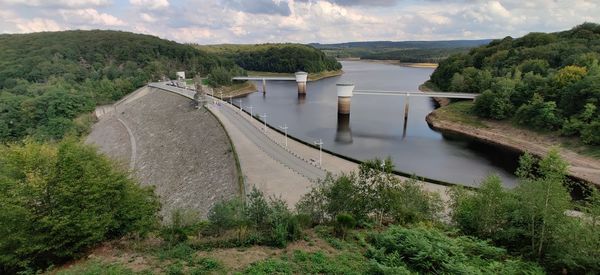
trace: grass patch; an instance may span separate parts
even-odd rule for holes
[[[289,255],[284,255],[278,258],[272,258],[256,262],[249,266],[244,272],[244,274],[366,274],[368,263],[367,259],[360,254],[356,253],[349,253],[345,252],[334,256],[326,255],[323,251],[311,252],[307,252],[299,250],[295,250]]]
[[[84,264],[71,267],[67,270],[59,271],[55,274],[60,275],[104,275],[121,274],[125,275],[134,274],[152,274],[149,272],[135,272],[119,263],[106,263],[98,261],[91,261]]]
[[[472,101],[460,101],[452,103],[447,106],[435,110],[435,114],[439,117],[445,120],[456,122],[469,125],[480,128],[488,128],[476,115],[472,113],[472,108],[474,104]]]

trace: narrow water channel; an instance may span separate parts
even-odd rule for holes
[[[436,107],[430,98],[418,97],[410,97],[410,109],[406,132],[403,132],[404,97],[355,95],[352,99],[350,118],[337,118],[337,106],[336,83],[354,83],[357,89],[364,89],[418,91],[418,86],[428,79],[434,69],[422,68],[411,68],[394,65],[359,61],[342,61],[344,75],[308,83],[306,97],[298,97],[296,83],[292,81],[268,81],[266,94],[259,92],[240,98],[245,109],[252,105],[254,114],[267,114],[267,123],[274,127],[286,124],[290,135],[307,142],[322,139],[324,148],[339,154],[361,160],[391,157],[398,171],[456,184],[471,186],[478,186],[481,180],[489,174],[494,173],[501,177],[505,186],[512,187],[517,183],[514,174],[519,154],[500,148],[459,137],[442,134],[429,128],[424,117]],[[262,83],[256,83],[260,90]]]

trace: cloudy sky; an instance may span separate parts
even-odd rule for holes
[[[115,29],[150,34],[171,40],[204,44],[231,43],[298,42],[302,43],[315,42],[323,43],[376,40],[432,40],[498,38],[509,35],[516,37],[531,31],[556,31],[568,29],[585,21],[600,23],[600,0],[499,0],[495,1],[473,0],[219,0],[0,0],[0,33],[21,33],[75,29]]]

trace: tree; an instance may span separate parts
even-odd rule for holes
[[[119,170],[105,157],[96,152],[94,148],[83,145],[71,139],[67,139],[55,145],[42,144],[27,140],[22,145],[12,145],[0,148],[0,219],[0,271],[12,272],[30,268],[35,270],[73,258],[88,248],[106,239],[131,234],[144,234],[151,230],[157,221],[158,202],[151,189],[139,187],[125,172]]]
[[[476,236],[483,239],[490,239],[502,243],[511,240],[510,231],[509,229],[513,212],[516,208],[514,196],[508,191],[503,189],[500,178],[495,175],[491,175],[484,180],[477,191],[473,192],[458,188],[453,189],[451,194],[452,200],[452,221],[466,234]]]
[[[562,124],[562,120],[559,115],[556,104],[555,102],[544,102],[544,100],[539,94],[535,94],[529,103],[520,107],[516,113],[516,119],[519,124],[526,125],[536,129],[543,129],[550,130],[557,129]]]
[[[570,196],[568,191],[564,185],[567,169],[567,165],[565,161],[561,159],[557,150],[553,149],[540,161],[537,170],[532,163],[530,156],[523,159],[523,163],[518,172],[520,183],[516,190],[517,198],[520,204],[520,210],[517,217],[527,230],[525,235],[530,241],[529,248],[529,252],[533,255],[541,262],[544,258],[549,247],[555,239],[559,239],[559,229],[561,225],[565,223],[566,218],[565,213],[571,206]]]

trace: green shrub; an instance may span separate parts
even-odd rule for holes
[[[392,174],[393,166],[390,159],[384,160],[376,159],[364,162],[360,165],[358,173],[343,174],[336,177],[329,175],[313,187],[309,193],[303,196],[296,207],[299,213],[310,216],[314,223],[320,223],[335,222],[335,218],[342,213],[350,214],[356,221],[359,226],[366,227],[373,222],[380,224],[391,222],[409,223],[423,221],[432,221],[436,220],[441,209],[440,197],[423,190],[414,180],[402,181]]]
[[[457,274],[507,274],[505,270],[519,270],[523,274],[543,274],[543,270],[537,265],[510,258],[504,249],[491,246],[485,242],[466,237],[450,238],[438,230],[427,228],[415,228],[411,229],[393,226],[381,233],[372,233],[369,238],[372,246],[367,253],[367,257],[376,261],[379,269],[392,268],[408,269],[420,273]]]
[[[144,234],[153,229],[157,221],[158,202],[151,189],[143,188],[130,179],[127,173],[116,168],[110,160],[96,152],[93,148],[68,139],[54,145],[42,144],[26,140],[23,145],[0,146],[0,229],[0,271],[12,272],[28,268],[38,269],[73,258],[88,248],[104,240],[129,234]]]
[[[343,213],[336,215],[336,220],[334,226],[334,231],[337,236],[342,238],[345,239],[347,234],[349,230],[353,229],[356,225],[356,221],[352,216],[352,215],[344,213]]]

